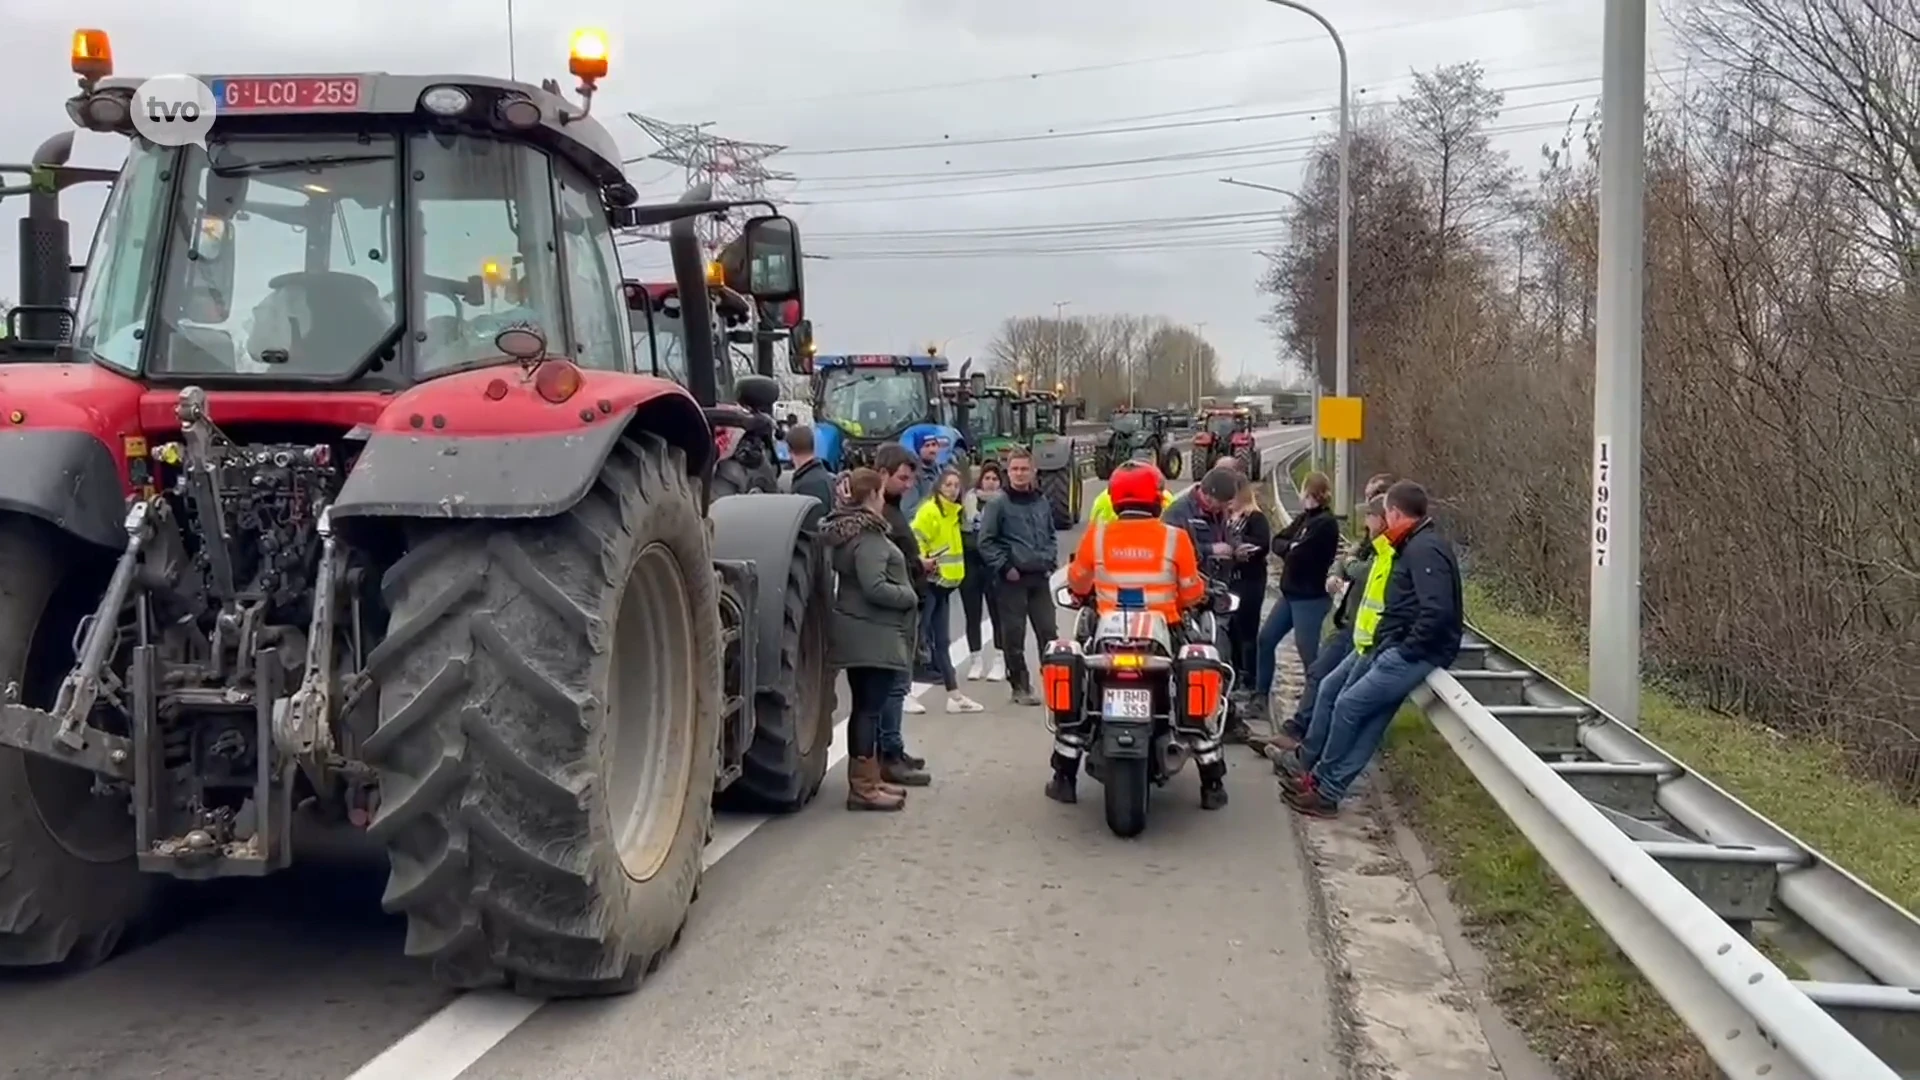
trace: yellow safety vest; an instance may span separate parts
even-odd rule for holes
[[[1090,523],[1112,522],[1118,520],[1118,513],[1114,508],[1108,491],[1102,490],[1096,499],[1089,513]],[[1163,490],[1161,497],[1162,513],[1175,500],[1171,493]]]
[[[1396,550],[1386,536],[1378,536],[1372,542],[1375,555],[1371,564],[1358,610],[1354,620],[1353,642],[1356,653],[1365,655],[1372,646],[1377,628],[1383,612],[1385,597]]]
[[[935,495],[921,503],[910,525],[920,546],[922,554],[937,561],[940,584],[949,588],[958,587],[965,578],[965,570],[960,505]]]

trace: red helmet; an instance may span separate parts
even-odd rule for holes
[[[1114,472],[1109,483],[1109,497],[1116,513],[1129,511],[1148,512],[1156,515],[1160,512],[1163,481],[1159,470],[1151,464],[1130,461]]]

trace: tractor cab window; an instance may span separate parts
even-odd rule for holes
[[[968,425],[973,444],[978,447],[986,440],[1005,435],[1010,429],[1008,422],[1007,398],[996,395],[984,395],[973,402]]]
[[[1142,431],[1146,425],[1142,414],[1134,412],[1115,413],[1111,418],[1110,426],[1113,431],[1123,434],[1132,434]]]
[[[1216,414],[1207,420],[1206,430],[1218,440],[1223,441],[1228,441],[1234,433],[1237,427],[1235,419],[1231,414]]]
[[[542,332],[555,355],[570,355],[576,348],[562,308],[552,169],[545,154],[529,146],[467,135],[423,134],[411,138],[409,166],[414,170],[416,281],[414,318],[419,371],[423,376],[500,359],[494,340],[505,327],[527,324]]]
[[[907,368],[873,367],[832,367],[821,376],[820,414],[822,419],[834,421],[856,437],[885,438],[900,434],[907,428],[925,420],[929,412],[929,397],[924,373]]]
[[[88,355],[132,373],[140,367],[140,342],[153,298],[152,264],[160,248],[159,222],[164,208],[166,151],[136,140],[103,208],[78,301],[74,341],[77,355]]]
[[[1042,434],[1057,434],[1055,422],[1055,411],[1049,402],[1042,401],[1035,401],[1031,406],[1032,428],[1034,432]]]
[[[569,301],[574,341],[574,361],[582,367],[610,371],[632,370],[629,355],[632,344],[623,331],[624,288],[611,227],[599,193],[571,168],[560,168],[559,200]]]
[[[395,298],[399,277],[395,246],[400,171],[391,139],[275,138],[226,140],[178,150],[177,200],[166,230],[154,339],[146,347],[147,369],[161,375],[243,375],[344,376],[364,366],[373,355],[394,345],[400,330]],[[121,340],[98,351],[117,357],[128,343]]]

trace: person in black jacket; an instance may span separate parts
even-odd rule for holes
[[[1295,809],[1316,816],[1332,816],[1354,782],[1371,761],[1402,702],[1434,669],[1448,666],[1457,658],[1464,629],[1462,583],[1455,551],[1430,521],[1427,491],[1412,481],[1399,481],[1386,492],[1386,538],[1395,548],[1382,608],[1370,647],[1349,657],[1328,678],[1323,690],[1334,694],[1324,738],[1308,772],[1284,785],[1284,796]],[[1328,704],[1324,692],[1315,710],[1314,737]]]
[[[1006,459],[1007,486],[1004,495],[989,502],[981,514],[978,543],[980,558],[997,577],[1003,652],[1012,704],[1023,706],[1039,705],[1026,655],[1026,632],[1030,624],[1038,646],[1042,648],[1057,635],[1056,610],[1049,579],[1059,565],[1058,542],[1049,501],[1036,485],[1033,459],[1027,451],[1017,448]]]
[[[1332,485],[1324,473],[1310,472],[1302,484],[1303,511],[1273,536],[1271,551],[1283,560],[1279,600],[1261,627],[1256,647],[1256,669],[1250,712],[1254,716],[1265,716],[1277,669],[1277,650],[1291,631],[1304,670],[1311,670],[1320,650],[1322,629],[1333,602],[1324,584],[1340,549],[1340,524],[1328,508]]]
[[[792,493],[810,495],[817,499],[825,510],[832,510],[835,502],[836,475],[815,455],[816,446],[815,433],[810,426],[796,425],[787,429],[787,440],[792,466],[783,486]]]
[[[1268,579],[1268,554],[1273,537],[1270,523],[1254,496],[1254,488],[1250,483],[1229,510],[1229,535],[1236,548],[1236,560],[1232,588],[1241,603],[1228,619],[1228,637],[1232,655],[1227,658],[1234,669],[1236,685],[1246,689],[1242,697],[1249,697],[1257,675],[1257,646]]]
[[[921,603],[925,603],[928,575],[936,564],[923,556],[902,508],[902,499],[915,482],[919,463],[914,455],[898,443],[882,446],[876,454],[876,466],[885,478],[885,504],[883,513],[891,538],[905,556],[909,575]],[[885,781],[902,786],[926,786],[930,781],[925,760],[908,753],[904,743],[903,712],[925,713],[925,708],[909,698],[913,679],[911,671],[901,671],[886,704],[879,729],[879,749]],[[915,654],[920,646],[915,632]],[[914,626],[918,626],[918,611],[916,607]]]

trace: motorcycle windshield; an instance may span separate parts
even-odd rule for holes
[[[924,422],[930,411],[930,402],[924,374],[910,369],[868,368],[833,368],[823,375],[818,413],[821,419],[835,423],[851,437],[865,439],[888,439],[898,437],[909,427]]]

